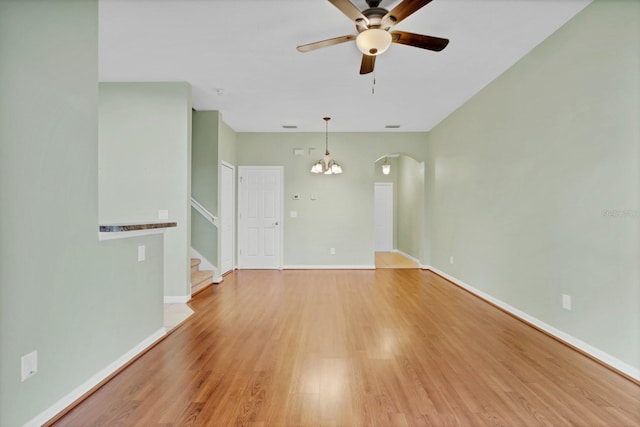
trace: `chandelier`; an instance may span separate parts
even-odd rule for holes
[[[318,174],[323,173],[327,175],[335,174],[339,174],[343,172],[341,166],[334,160],[330,158],[330,153],[328,149],[328,123],[331,117],[324,117],[323,120],[325,120],[325,154],[323,158],[314,163],[310,171],[310,172]]]

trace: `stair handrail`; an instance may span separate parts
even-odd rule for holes
[[[217,228],[219,223],[218,217],[213,214],[209,211],[191,195],[191,206],[207,220]]]

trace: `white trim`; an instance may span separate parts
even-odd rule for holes
[[[222,160],[221,159],[220,164],[225,166],[235,170],[236,166],[226,161]]]
[[[219,223],[217,217],[209,211],[192,196],[191,197],[191,206],[207,220],[217,228]]]
[[[236,217],[237,213],[237,179],[236,166],[222,160],[221,163],[219,183],[220,183],[220,187],[219,191],[221,208],[220,209],[222,214],[223,204],[222,195],[224,190],[222,186],[223,181],[222,176],[223,167],[231,169],[232,177],[231,181],[232,187],[232,192],[231,215],[230,219],[231,227],[232,246],[231,251],[231,263],[232,269],[229,271],[233,271],[237,260],[237,221]],[[224,264],[222,258],[223,254],[225,253],[222,242],[222,229],[220,229],[219,238],[220,257],[221,270]],[[214,278],[214,283],[218,283],[222,282],[222,273],[228,273],[216,270],[218,276]],[[219,282],[215,280],[219,278]]]
[[[556,328],[489,295],[431,266],[425,266],[424,269],[430,270],[485,300],[490,302],[511,314],[529,323],[564,342],[584,352],[617,370],[637,380],[640,380],[640,369],[632,366],[599,349],[588,344]]]
[[[199,259],[201,262],[199,268],[201,267],[205,270],[209,270],[213,271],[213,283],[220,283],[224,279],[220,275],[218,269],[209,261],[196,250],[192,246],[190,249],[190,257]]]
[[[356,270],[375,269],[375,265],[285,265],[282,269],[299,270],[323,270],[327,269],[340,270]]]
[[[135,358],[141,353],[154,344],[167,334],[165,328],[161,328],[110,364],[65,396],[59,400],[53,405],[26,423],[25,427],[34,427],[41,426],[68,407],[88,392],[123,366]]]
[[[107,232],[98,232],[98,237],[100,241],[109,240],[121,239],[125,238],[143,236],[157,234],[162,234],[167,230],[162,228],[156,228],[154,229],[139,230],[129,231]]]
[[[186,296],[164,296],[164,302],[165,304],[186,303],[191,299],[190,295]]]
[[[392,253],[393,252],[397,253],[407,258],[421,266],[420,260],[398,249],[393,249]]]

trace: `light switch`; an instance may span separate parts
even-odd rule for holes
[[[144,245],[140,245],[142,246],[138,246],[138,262],[144,261],[146,257],[146,246]]]
[[[23,382],[34,375],[38,372],[38,355],[37,351],[35,351],[23,356],[21,359],[21,381]]]
[[[290,217],[292,218],[296,218],[297,216],[297,211],[290,211]]]
[[[168,220],[169,218],[169,214],[168,210],[159,210],[158,213],[158,219],[161,220]]]

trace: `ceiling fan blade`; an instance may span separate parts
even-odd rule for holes
[[[449,41],[448,39],[441,38],[399,31],[391,31],[392,38],[392,42],[434,51],[441,51],[448,45]]]
[[[383,23],[392,26],[397,24],[433,0],[404,0],[382,18]]]
[[[376,56],[364,55],[363,53],[360,71],[360,74],[367,74],[373,72],[375,64],[376,58]]]
[[[368,20],[356,6],[348,0],[329,0],[330,4],[331,3],[354,22],[356,22],[359,20],[363,20],[368,26]]]
[[[356,35],[346,35],[343,36],[325,40],[307,44],[298,46],[296,49],[300,52],[306,52],[338,44],[357,39],[356,38]]]

